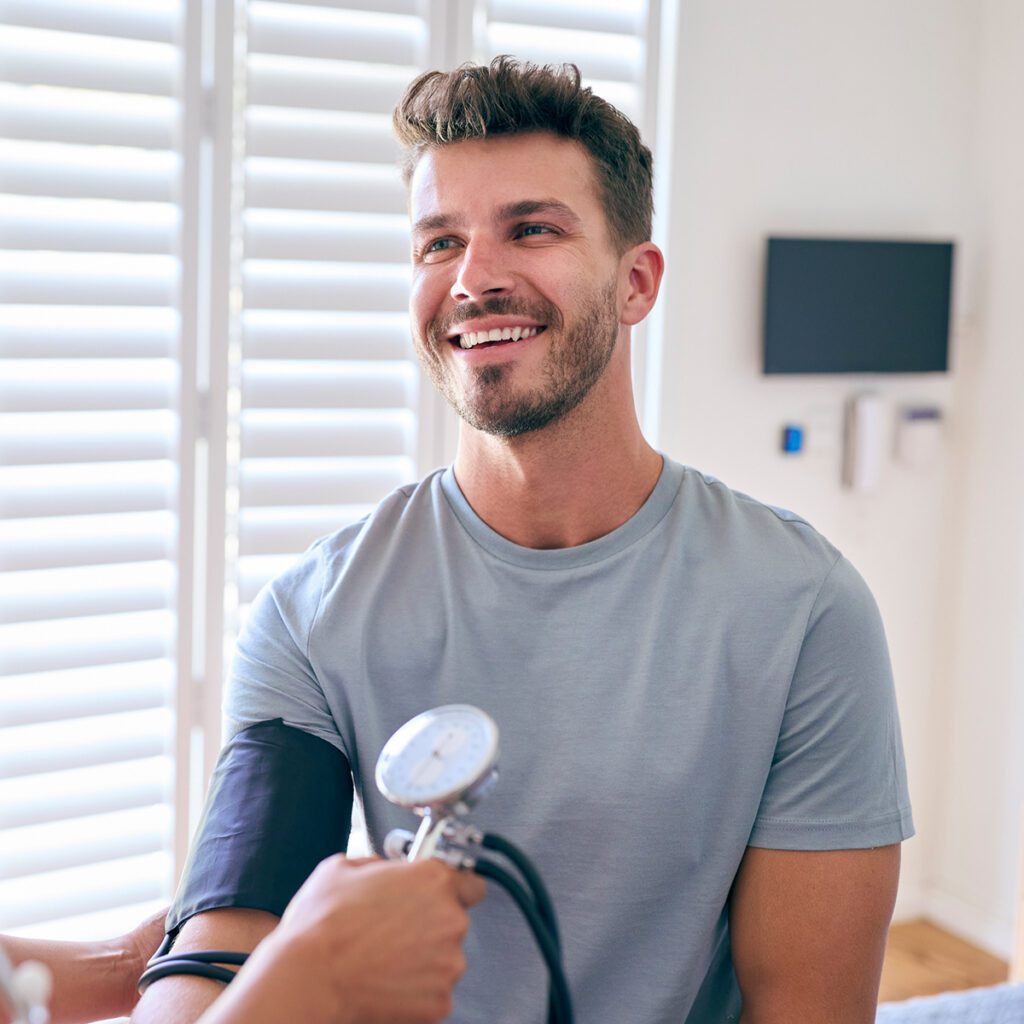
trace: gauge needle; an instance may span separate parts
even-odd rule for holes
[[[450,753],[459,748],[464,740],[464,733],[458,729],[451,729],[438,744],[434,752],[436,756],[441,756],[445,754]]]

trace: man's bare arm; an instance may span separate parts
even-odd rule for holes
[[[184,923],[174,945],[174,952],[217,949],[249,953],[258,943],[275,928],[279,920],[275,915],[262,911],[239,909],[221,909],[198,914]],[[213,980],[190,976],[172,976],[153,983],[143,995],[132,1016],[132,1024],[194,1024],[208,1007],[223,993],[225,985]]]
[[[323,860],[290,903],[279,925],[275,916],[254,911],[226,910],[199,915],[187,922],[174,949],[225,949],[244,952],[259,947],[231,986],[200,978],[165,978],[151,985],[133,1017],[134,1024],[238,1024],[274,1024],[294,1020],[309,1024],[437,1024],[450,1014],[454,987],[466,968],[462,946],[470,923],[467,910],[485,895],[484,880],[469,872],[458,872],[437,861],[401,862],[370,859],[350,861],[339,854]]]
[[[743,999],[742,1024],[789,1024],[794,1021],[813,1021],[817,1024],[869,1024],[874,1021],[885,943],[896,895],[901,847],[894,845],[875,849],[802,852],[747,848],[732,894],[730,924],[733,959]]]

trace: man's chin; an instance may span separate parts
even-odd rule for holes
[[[516,438],[542,430],[566,415],[578,402],[557,398],[546,402],[505,404],[498,407],[492,404],[474,405],[459,401],[450,402],[456,412],[467,425],[483,433],[502,438]]]

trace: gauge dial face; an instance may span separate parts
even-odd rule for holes
[[[390,801],[406,808],[442,807],[452,805],[486,777],[494,766],[498,756],[498,729],[492,718],[481,710],[470,705],[449,705],[422,713],[403,725],[386,743],[376,766],[376,779],[379,790]]]

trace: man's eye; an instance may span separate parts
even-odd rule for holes
[[[538,235],[552,232],[551,228],[542,224],[530,224],[522,226],[519,230],[520,236],[525,236]]]
[[[428,244],[424,251],[426,253],[441,252],[450,248],[453,244],[452,238],[441,238],[433,241]]]

